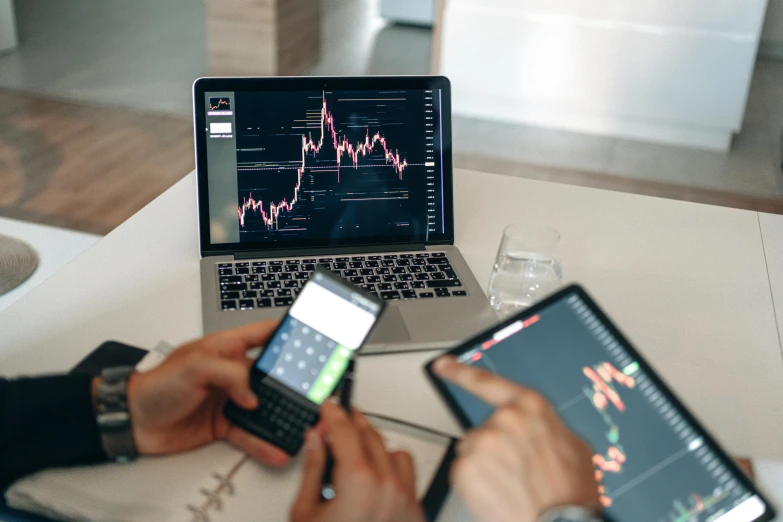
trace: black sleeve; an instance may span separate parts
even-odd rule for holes
[[[107,459],[102,447],[92,404],[92,377],[88,375],[63,375],[11,380],[0,379],[0,491],[4,491],[15,480],[23,476],[45,468],[102,462]]]

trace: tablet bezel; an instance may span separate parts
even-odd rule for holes
[[[562,289],[529,308],[480,333],[453,349],[429,361],[424,368],[426,375],[459,423],[465,430],[475,427],[455,400],[442,380],[435,375],[432,369],[434,361],[446,354],[457,356],[492,338],[494,334],[513,323],[533,316],[555,303],[572,295],[576,294],[615,339],[640,366],[644,373],[690,426],[694,430],[741,484],[760,498],[767,508],[760,517],[746,522],[769,522],[775,518],[776,512],[769,501],[722,448],[690,411],[674,394],[671,389],[639,352],[613,323],[581,286],[574,284]],[[440,477],[440,473],[430,486],[430,490],[436,490],[441,493],[435,497],[445,500],[448,496],[442,492],[448,489],[450,485],[436,482]],[[436,514],[441,506],[430,505],[427,512]]]

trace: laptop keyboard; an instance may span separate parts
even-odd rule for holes
[[[317,266],[327,269],[339,275],[351,283],[386,300],[402,300],[459,297],[467,295],[456,273],[451,266],[445,252],[420,252],[392,254],[343,256],[308,257],[295,259],[256,260],[225,262],[217,265],[221,310],[228,311],[291,305]]]

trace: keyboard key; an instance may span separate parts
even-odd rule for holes
[[[391,270],[393,274],[402,274],[406,273],[406,269],[403,267],[395,267],[391,269]]]
[[[262,290],[258,291],[259,297],[267,297],[271,298],[275,296],[274,290],[272,289],[268,289],[266,290]]]
[[[424,292],[419,294],[419,298],[434,298],[434,294],[431,292]]]
[[[359,286],[366,291],[371,292],[375,292],[375,286],[372,284],[363,284]]]
[[[222,293],[221,294],[221,299],[223,300],[238,299],[239,297],[239,292],[224,292]]]
[[[431,258],[427,260],[428,265],[429,264],[442,265],[449,265],[449,261],[445,258]]]
[[[297,259],[294,259],[290,260],[286,260],[286,264],[289,265],[298,265],[300,262],[301,261]]]
[[[294,300],[290,297],[278,297],[274,299],[274,305],[277,306],[288,306],[292,304]]]
[[[401,259],[396,262],[396,266],[406,267],[410,265],[410,261],[407,259]]]
[[[381,266],[386,267],[394,267],[395,265],[395,261],[393,260],[385,260],[381,261]]]
[[[268,269],[268,273],[282,273],[283,271],[283,267],[281,266],[276,265],[274,266],[270,266]]]
[[[430,273],[438,272],[439,271],[439,267],[436,265],[428,265],[423,267],[424,271]]]
[[[420,273],[415,275],[415,279],[419,281],[424,281],[429,280],[429,274],[425,273]]]
[[[254,301],[251,299],[244,299],[246,300],[241,300],[239,301],[239,305],[240,309],[244,310],[249,309],[253,309],[254,307]]]
[[[249,263],[247,262],[239,262],[235,263],[235,265],[236,267],[245,268],[249,267]]]
[[[429,288],[457,287],[461,286],[461,280],[455,279],[453,280],[431,280],[426,283]]]
[[[390,272],[389,268],[374,268],[376,275],[386,275],[390,274]]]
[[[417,297],[417,293],[413,290],[405,290],[401,292],[403,298],[406,299],[416,299]]]
[[[272,299],[268,298],[259,298],[261,299],[257,299],[257,306],[258,308],[262,308],[271,307],[272,305]]]
[[[291,290],[289,289],[279,289],[276,291],[277,297],[290,297],[291,295]]]
[[[413,279],[413,275],[411,274],[402,274],[398,276],[397,276],[400,281],[412,281]]]
[[[465,296],[467,295],[466,291],[462,290],[454,290],[451,295],[454,296]]]
[[[220,276],[228,276],[233,274],[233,269],[231,268],[226,268],[224,269],[219,269],[219,271],[218,272]]]
[[[347,257],[337,257],[335,261],[339,263],[347,263],[349,260],[349,258]]]
[[[389,254],[383,256],[383,259],[388,260],[398,259],[398,255],[396,254]]]
[[[343,271],[342,270],[342,275],[347,278],[350,277],[354,277],[359,275],[357,270],[353,269],[348,269]]]
[[[330,257],[323,257],[325,258],[320,258],[318,259],[318,263],[330,263],[334,262],[334,259]]]
[[[381,281],[381,277],[376,275],[372,275],[374,276],[367,276],[364,280],[368,283],[380,283]]]
[[[349,281],[353,284],[363,284],[364,282],[364,278],[360,276],[353,276],[355,277],[350,277]]]
[[[246,267],[239,267],[235,269],[235,273],[238,274],[248,274],[250,273],[250,269]]]
[[[386,275],[382,277],[383,282],[396,282],[397,280],[397,276],[393,275]]]
[[[221,306],[222,310],[236,310],[236,301],[234,300],[224,300],[222,301],[221,302]]]
[[[385,300],[396,300],[401,299],[401,296],[399,292],[395,291],[382,291],[381,294],[381,298]]]
[[[437,258],[441,258],[446,257],[446,253],[444,252],[436,252],[431,254],[431,257]]]
[[[423,282],[419,281],[415,281],[415,282],[410,283],[411,288],[417,289],[421,289],[426,288],[426,284]]]
[[[261,281],[273,281],[277,280],[275,274],[267,274],[260,276]]]
[[[414,255],[412,254],[400,254],[399,257],[401,259],[410,259],[414,258]]]
[[[425,265],[426,263],[427,262],[423,259],[415,259],[411,260],[411,265],[418,266]]]
[[[282,287],[282,283],[279,281],[271,281],[266,283],[266,288],[269,289],[278,289]]]
[[[429,258],[430,256],[430,254],[428,253],[419,253],[414,256],[417,258]]]
[[[303,288],[296,288],[292,290],[293,296],[295,297],[299,295],[302,289]]]
[[[295,280],[284,281],[284,287],[289,289],[294,288],[299,288],[299,282]]]
[[[441,272],[436,272],[430,274],[431,279],[436,280],[443,280],[447,279],[445,274]]]
[[[307,264],[315,264],[316,262],[316,260],[311,258],[307,258],[309,259],[304,259],[303,258],[302,263]]]
[[[306,263],[302,265],[302,270],[306,271],[307,272],[311,272],[315,270],[315,264],[313,263]]]
[[[399,282],[394,284],[394,288],[397,290],[407,290],[408,288],[408,283],[403,282]]]
[[[422,272],[422,271],[421,267],[417,266],[410,266],[406,269],[410,273],[418,273]]]
[[[299,271],[299,266],[297,263],[296,265],[292,264],[288,264],[285,268],[286,272],[291,273]]]
[[[269,266],[281,266],[285,263],[281,260],[275,260],[269,262]]]
[[[393,289],[392,284],[388,283],[382,283],[377,285],[377,289],[382,292],[386,291],[390,291]]]
[[[255,261],[257,262],[252,262],[252,266],[255,267],[263,267],[267,266],[267,262],[265,261]]]
[[[448,268],[444,270],[443,271],[443,272],[449,280],[450,279],[456,279],[457,277],[456,273],[452,268]]]
[[[220,263],[216,266],[218,266],[218,268],[232,268],[232,264],[230,263]]]
[[[253,282],[248,285],[251,291],[252,290],[263,290],[264,288],[264,283],[262,282]]]
[[[359,274],[362,276],[366,276],[373,275],[374,273],[373,269],[369,268],[364,268],[359,270]]]
[[[353,261],[349,263],[350,268],[355,269],[363,268],[363,263],[360,261]]]
[[[294,276],[297,280],[304,281],[308,281],[310,277],[309,273],[305,272],[295,272]]]
[[[256,298],[257,296],[257,291],[253,290],[249,290],[251,291],[244,291],[242,294],[243,299],[247,299]]]
[[[242,282],[242,277],[240,276],[221,276],[220,278],[220,282],[221,284],[226,283],[237,283]]]
[[[243,283],[235,283],[231,284],[225,284],[221,285],[221,291],[227,292],[232,291],[243,291],[247,289],[247,284]]]
[[[266,274],[266,267],[253,267],[251,271],[255,274]]]
[[[373,256],[368,256],[367,259],[371,261],[377,261],[381,260],[381,256],[375,255],[371,255]]]
[[[347,263],[343,262],[334,262],[332,266],[334,270],[343,270],[347,268]]]
[[[365,266],[369,268],[375,268],[380,266],[380,262],[375,260],[365,261]]]
[[[292,280],[294,276],[290,273],[280,273],[278,274],[277,275],[277,280],[279,281],[283,281]]]
[[[435,291],[435,295],[438,297],[446,297],[450,295],[450,292],[445,288],[436,288]]]
[[[365,256],[353,256],[349,259],[351,259],[351,261],[363,261],[366,259]]]
[[[257,275],[245,275],[244,278],[244,282],[255,282],[259,281],[259,276]]]

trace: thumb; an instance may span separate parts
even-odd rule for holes
[[[314,509],[320,504],[321,485],[326,459],[326,449],[320,434],[315,429],[310,429],[306,434],[305,448],[307,453],[300,489],[292,510],[292,520],[296,522],[302,520],[310,520]]]
[[[250,374],[247,362],[215,357],[209,357],[199,353],[192,363],[191,369],[200,385],[210,387],[222,391],[235,403],[246,409],[255,409],[258,405],[258,399],[250,387]]]

